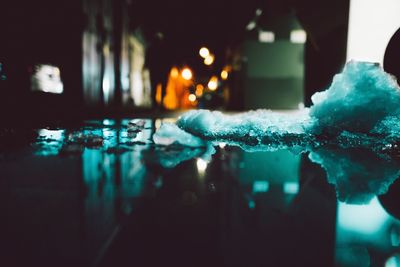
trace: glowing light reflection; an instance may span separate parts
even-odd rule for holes
[[[228,72],[226,70],[222,70],[221,73],[221,77],[224,81],[225,80],[228,78]]]
[[[208,83],[208,88],[213,91],[217,89],[218,85],[218,78],[216,76],[212,76]]]
[[[395,254],[397,255],[394,255],[388,258],[386,262],[385,263],[385,267],[400,267],[400,256],[399,254]]]
[[[199,84],[196,86],[196,90],[195,93],[197,97],[198,97],[202,96],[204,88],[205,87],[201,84]]]
[[[297,194],[299,191],[299,186],[298,182],[286,182],[285,184],[284,182],[283,189],[284,193],[289,194]]]
[[[45,137],[46,138],[53,139],[58,141],[62,139],[64,134],[65,130],[54,130],[40,129],[38,132],[39,136]]]
[[[200,158],[198,158],[196,163],[199,175],[202,176],[204,176],[208,163],[204,160]]]
[[[269,189],[269,182],[267,181],[255,181],[253,184],[253,190],[252,188],[253,193],[264,193],[268,191]]]
[[[345,230],[363,233],[364,234],[373,234],[381,230],[385,223],[390,217],[387,213],[383,208],[375,196],[368,205],[360,205],[348,204],[340,202],[338,204],[338,227],[342,228]]]
[[[307,38],[306,33],[304,30],[292,30],[290,34],[290,41],[293,43],[297,43],[301,44],[305,43]]]

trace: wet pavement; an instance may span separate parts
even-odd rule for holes
[[[304,153],[286,149],[247,152],[220,142],[213,153],[204,148],[183,147],[178,145],[160,146],[152,143],[152,136],[162,122],[175,120],[167,119],[104,120],[88,121],[77,128],[45,128],[23,133],[3,130],[0,138],[0,266],[386,266],[400,266],[400,205],[399,160],[396,153],[380,153],[364,148],[320,147]]]

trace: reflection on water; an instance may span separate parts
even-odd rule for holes
[[[37,140],[35,144],[38,148],[36,152],[37,155],[47,156],[54,155],[58,155],[59,152],[62,147],[64,139],[65,139],[65,130],[55,130],[41,129],[39,130],[38,131],[38,136]]]
[[[369,204],[362,206],[342,203],[338,202],[338,209],[336,229],[336,260],[339,266],[394,266],[389,264],[395,263],[395,258],[389,259],[391,254],[399,251],[400,227],[400,221],[386,212],[376,197],[374,197]],[[384,265],[386,259],[388,262]]]
[[[190,230],[199,232],[202,226],[214,229],[203,233],[204,238],[212,233],[212,243],[219,244],[218,248],[227,267],[243,264],[251,267],[261,262],[272,267],[277,261],[282,266],[333,266],[335,261],[336,266],[399,266],[400,225],[396,211],[397,205],[391,206],[398,186],[394,182],[400,174],[399,161],[372,149],[326,147],[298,149],[302,153],[294,153],[288,150],[246,152],[239,148],[220,143],[214,148],[195,148],[176,145],[159,146],[152,143],[152,135],[163,120],[107,120],[89,121],[77,129],[39,129],[37,140],[16,161],[0,161],[0,182],[7,185],[7,199],[0,206],[13,211],[8,214],[16,222],[10,229],[26,228],[19,237],[34,247],[38,235],[30,234],[37,226],[51,224],[48,232],[41,233],[43,239],[53,245],[59,241],[59,247],[50,258],[57,262],[62,250],[70,252],[64,257],[87,263],[99,262],[113,255],[112,242],[126,226],[127,222],[150,215],[164,219],[168,229],[196,226]],[[154,224],[152,229],[143,228],[143,238],[153,238],[154,243],[161,242],[151,231],[158,231]],[[34,248],[32,260],[42,257],[50,245]],[[64,222],[48,214],[63,213]],[[199,225],[182,214],[191,214],[193,220],[203,221]],[[32,223],[31,210],[35,210],[36,223]],[[140,249],[131,239],[129,246]],[[46,201],[35,206],[38,198]],[[288,251],[294,255],[290,258],[285,257]],[[154,207],[143,213],[143,207]],[[59,194],[59,200],[54,200],[54,193]],[[181,222],[171,221],[174,216]],[[266,259],[266,250],[271,252]],[[25,166],[22,170],[16,166]],[[320,255],[314,255],[317,249]],[[49,204],[55,202],[57,207]]]
[[[385,267],[396,267],[400,266],[400,254],[398,253],[395,254],[389,258],[387,260],[385,263]]]
[[[309,157],[312,161],[317,163],[326,170],[328,182],[335,186],[339,200],[345,202],[350,203],[367,204],[374,196],[386,193],[389,187],[400,175],[400,161],[381,155],[371,150],[363,148],[349,148],[321,147],[311,152]]]

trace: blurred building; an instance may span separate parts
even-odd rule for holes
[[[242,50],[244,61],[245,74],[244,91],[244,105],[245,109],[267,108],[272,109],[296,109],[303,104],[304,60],[304,45],[306,41],[306,34],[298,22],[295,16],[291,11],[283,14],[261,16],[257,27],[251,30],[251,24],[248,26],[249,32],[245,41],[244,41]]]
[[[5,25],[2,29],[2,36],[0,47],[2,110],[12,110],[10,121],[21,120],[25,115],[41,119],[59,119],[80,116],[84,110],[93,110],[95,115],[99,110],[117,108],[124,106],[141,108],[150,106],[150,94],[149,73],[144,67],[146,44],[146,39],[136,14],[141,12],[141,6],[133,7],[131,0],[86,0],[82,1],[74,0],[57,4],[48,0],[41,0],[22,4],[9,3],[0,9],[0,24]]]
[[[343,0],[325,3],[306,0],[287,2],[268,0],[262,2],[255,11],[252,18],[248,21],[246,28],[247,32],[244,37],[233,45],[235,53],[233,66],[238,66],[231,77],[235,77],[236,83],[230,85],[230,98],[228,106],[231,109],[239,109],[244,110],[258,108],[285,109],[299,108],[311,105],[311,96],[317,91],[325,90],[331,82],[334,75],[340,72],[346,61],[346,52],[349,9],[349,0]]]
[[[133,2],[122,0],[118,1],[106,0],[100,1],[86,0],[82,3],[87,22],[83,34],[83,85],[84,99],[86,104],[93,107],[109,107],[113,105],[119,106],[121,105],[134,107],[149,107],[151,103],[150,98],[150,93],[149,76],[148,72],[144,67],[146,44],[145,38],[140,28],[132,27],[130,16],[130,6]]]

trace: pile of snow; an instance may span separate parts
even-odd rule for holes
[[[378,65],[373,63],[350,61],[345,67],[342,73],[335,75],[331,86],[325,91],[315,93],[312,97],[313,106],[310,109],[310,116],[315,118],[316,125],[311,130],[334,131],[338,132],[345,131],[361,133],[368,133],[372,131],[380,131],[373,128],[380,123],[380,122],[394,116],[398,118],[400,111],[400,90],[396,81],[392,76],[388,74]],[[385,129],[386,134],[390,134],[390,129]]]

